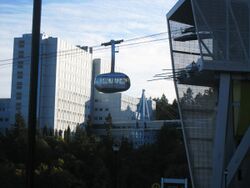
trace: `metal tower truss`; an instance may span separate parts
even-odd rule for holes
[[[250,22],[250,0],[179,0],[167,15],[167,20],[174,79],[182,125],[183,133],[193,188],[217,188],[226,187],[230,188],[239,187],[247,187],[250,183],[250,154],[249,150],[250,144],[250,118],[249,114],[250,108]]]
[[[137,110],[136,120],[137,119],[139,121],[141,121],[145,123],[145,121],[150,121],[150,116],[148,104],[147,99],[145,96],[145,91],[143,88],[142,93],[142,95],[140,99],[139,106]]]

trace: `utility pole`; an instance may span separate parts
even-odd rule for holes
[[[114,41],[116,40],[112,40],[109,42],[100,44],[103,46],[107,46],[111,45],[111,73],[114,73],[115,71],[115,53],[116,53],[115,49],[115,45],[118,44],[119,44],[125,40],[120,40]]]
[[[32,33],[32,46],[30,76],[30,81],[29,102],[29,107],[28,128],[28,154],[27,161],[26,174],[26,178],[27,188],[34,188],[34,172],[35,158],[36,136],[36,130],[37,100],[38,80],[39,62],[40,40],[40,34],[41,14],[42,0],[33,0],[33,12]]]

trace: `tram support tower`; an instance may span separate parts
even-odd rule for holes
[[[167,13],[167,22],[169,33],[169,38],[174,80],[182,126],[184,140],[189,167],[190,174],[193,188],[229,188],[248,187],[250,183],[250,118],[249,114],[250,108],[250,13],[250,0],[179,0],[171,10]]]
[[[118,40],[114,41],[116,40],[112,40],[109,42],[104,43],[100,44],[103,46],[107,46],[111,45],[111,73],[114,73],[115,71],[115,52],[116,54],[115,45],[118,44],[119,44],[125,40]]]

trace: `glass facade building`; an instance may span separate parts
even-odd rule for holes
[[[250,46],[250,11],[249,13],[250,4],[249,0],[179,0],[167,15],[167,21],[169,33],[173,72],[176,91],[182,123],[183,132],[193,187],[198,188],[215,188],[226,187],[241,187],[249,184],[249,169],[245,167],[247,163],[249,168],[249,151],[246,149],[250,146],[243,142],[248,138],[248,131],[250,123],[250,119],[247,113],[250,109],[250,104],[247,98],[250,93]],[[240,161],[238,165],[233,167],[232,162],[236,156]],[[242,147],[244,151],[238,152],[239,147]],[[237,178],[237,173],[241,174],[242,178]],[[227,170],[230,175],[224,177]]]

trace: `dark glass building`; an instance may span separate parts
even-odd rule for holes
[[[250,101],[248,98],[250,91],[250,0],[179,0],[167,15],[167,21],[169,32],[171,54],[175,86],[177,94],[185,144],[189,167],[193,188],[249,187],[250,183],[250,154],[249,150],[250,142],[250,117],[248,114],[250,110]]]

